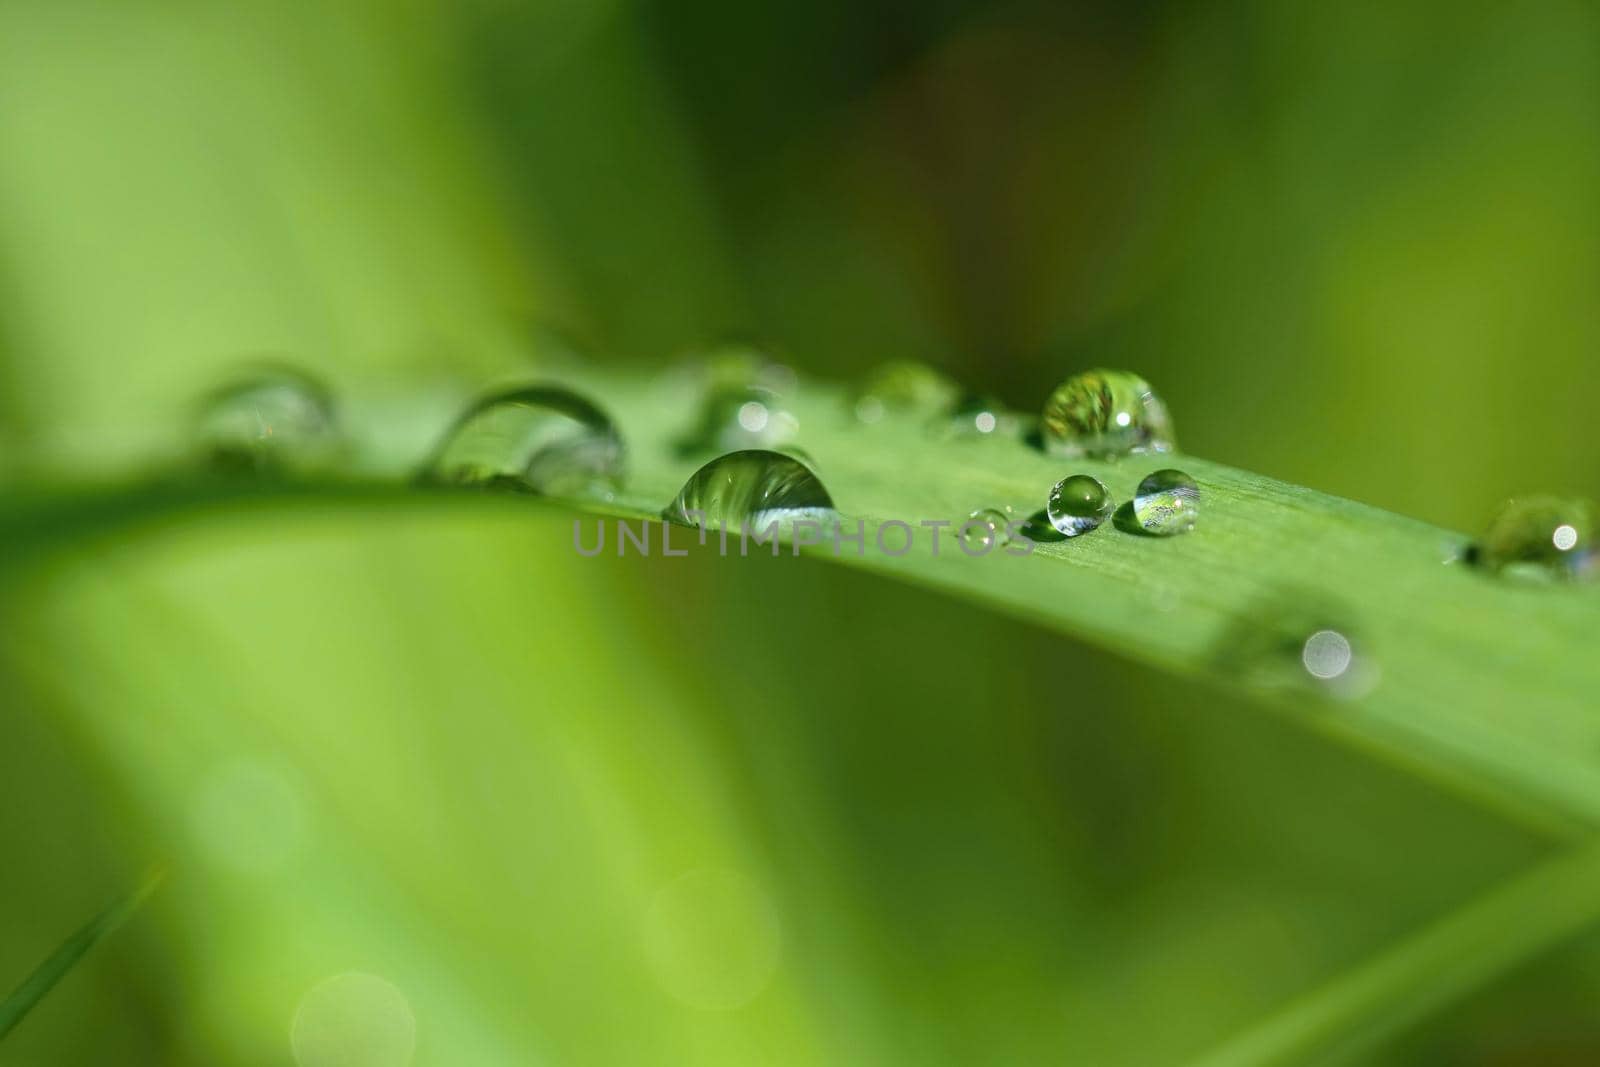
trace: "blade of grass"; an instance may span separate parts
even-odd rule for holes
[[[1322,1061],[1325,1057],[1353,1057],[1530,959],[1594,925],[1600,918],[1600,846],[1576,849],[1496,889],[1288,1006],[1194,1063],[1190,1067],[1266,1067]]]
[[[1159,466],[1178,466],[1198,478],[1204,497],[1202,524],[1194,534],[1161,542],[1108,528],[1072,542],[1040,545],[1027,557],[967,558],[946,532],[940,552],[922,529],[908,554],[846,552],[841,562],[1024,617],[1160,668],[1174,679],[1173,702],[1182,705],[1190,685],[1248,686],[1248,679],[1227,670],[1225,653],[1275,605],[1327,606],[1366,640],[1381,670],[1381,681],[1360,699],[1333,702],[1309,688],[1256,692],[1308,724],[1553,832],[1575,837],[1600,821],[1600,727],[1590,712],[1591,694],[1600,690],[1600,661],[1587,654],[1589,637],[1600,625],[1600,600],[1591,589],[1519,587],[1448,562],[1468,539],[1412,520],[1185,455],[1115,463],[1055,460],[1018,440],[949,440],[911,419],[863,425],[850,416],[841,390],[805,385],[793,404],[803,443],[848,525],[861,521],[869,546],[890,522],[961,521],[976,507],[1011,507],[1022,517],[1038,509],[1049,486],[1067,472],[1092,472],[1125,501],[1142,475]],[[1206,1066],[1275,1063],[1376,1040],[1590,924],[1600,911],[1600,853],[1586,850],[1527,875],[1296,1003],[1204,1061]],[[292,507],[521,508],[529,499],[407,490],[399,485],[421,453],[381,457],[398,484],[290,488],[177,484],[0,501],[0,537],[12,551],[0,569],[16,580],[47,553],[201,511]],[[653,518],[706,456],[684,457],[676,444],[697,413],[694,388],[635,375],[568,375],[615,416],[629,439],[634,469],[625,492],[594,511],[632,518]],[[679,546],[695,538],[679,529]]]
[[[134,892],[114,902],[68,938],[0,1003],[0,1039],[4,1039],[22,1020],[83,958],[93,947],[127,921],[159,886],[162,876],[157,873],[152,875]]]
[[[1600,659],[1587,652],[1600,623],[1600,596],[1591,588],[1518,586],[1453,562],[1469,540],[1461,534],[1185,454],[1111,462],[1053,459],[1020,439],[955,439],[929,431],[923,420],[887,417],[871,426],[854,419],[845,390],[804,381],[790,404],[800,435],[848,528],[861,521],[868,547],[881,534],[896,551],[904,536],[888,524],[908,522],[918,534],[904,555],[843,545],[839,561],[1027,618],[1158,668],[1177,680],[1173,700],[1182,703],[1188,684],[1245,688],[1318,730],[1350,742],[1557,835],[1600,823],[1600,720],[1591,714],[1592,694],[1600,690]],[[175,484],[27,503],[14,495],[0,523],[13,563],[76,541],[201,507],[299,506],[319,502],[367,506],[529,506],[526,500],[471,503],[470,494],[408,493],[399,485],[423,457],[427,449],[363,459],[362,470],[392,471],[397,485],[258,490]],[[1179,466],[1199,480],[1204,506],[1200,527],[1188,536],[1155,540],[1107,527],[1086,538],[1037,545],[1029,556],[966,557],[947,527],[937,548],[924,522],[961,523],[975,508],[1012,508],[1019,519],[1039,510],[1051,484],[1069,472],[1093,473],[1125,502],[1143,475],[1159,466]],[[561,376],[613,414],[629,442],[632,470],[626,490],[594,510],[612,515],[654,518],[706,456],[684,456],[678,444],[698,415],[698,385],[640,373],[571,369]],[[1378,684],[1358,699],[1333,701],[1310,683],[1264,691],[1228,665],[1229,654],[1284,606],[1341,621],[1362,638],[1379,670]],[[438,409],[442,432],[451,413],[442,405],[408,400],[390,417],[350,397],[345,406],[370,425]],[[395,434],[383,439],[430,441],[427,434]],[[826,545],[808,552],[832,558],[835,549]],[[678,545],[695,536],[679,529]]]

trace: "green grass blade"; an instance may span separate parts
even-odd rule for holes
[[[1195,1063],[1191,1067],[1261,1067],[1312,1062],[1328,1055],[1352,1057],[1487,984],[1490,980],[1592,926],[1600,917],[1600,847],[1584,847],[1543,865],[1488,894],[1294,1003]]]
[[[67,939],[0,1003],[0,1039],[4,1039],[22,1020],[94,946],[128,920],[154,891],[161,881],[161,875],[151,875],[139,889],[113,903]]]
[[[1519,586],[1452,561],[1469,540],[1462,534],[1188,455],[1106,462],[1052,459],[1017,438],[949,440],[908,419],[860,424],[840,389],[803,382],[793,404],[800,436],[847,524],[862,521],[870,544],[889,521],[961,523],[975,508],[1013,508],[1020,517],[1041,508],[1050,486],[1067,472],[1091,472],[1125,502],[1143,475],[1160,466],[1179,466],[1199,480],[1205,504],[1199,530],[1163,541],[1110,528],[1067,542],[1040,545],[1028,557],[967,558],[947,528],[937,555],[925,529],[904,556],[845,548],[841,562],[1020,616],[1160,669],[1176,680],[1172,699],[1181,705],[1187,684],[1237,686],[1300,717],[1305,723],[1553,831],[1600,823],[1600,721],[1591,714],[1593,694],[1600,691],[1600,659],[1587,652],[1600,625],[1600,597],[1593,588]],[[180,486],[102,494],[30,508],[15,502],[0,524],[14,559],[203,506],[299,506],[296,502],[388,507],[533,506],[526,500],[470,502],[467,495],[407,493],[400,485],[432,444],[432,433],[412,426],[416,410],[438,410],[441,432],[450,414],[448,400],[405,406],[408,433],[383,436],[423,442],[416,453],[364,458],[362,470],[392,472],[396,486],[250,491]],[[699,413],[696,385],[640,374],[573,371],[562,376],[613,414],[629,443],[632,471],[626,490],[604,508],[609,514],[654,518],[706,457],[682,455],[678,444]],[[1326,700],[1309,685],[1263,690],[1228,666],[1230,653],[1260,627],[1264,615],[1285,605],[1314,614],[1325,610],[1364,638],[1380,673],[1376,686],[1358,700]],[[348,400],[368,427],[387,418]],[[677,529],[675,545],[694,541],[693,531]],[[810,552],[831,559],[832,547]]]

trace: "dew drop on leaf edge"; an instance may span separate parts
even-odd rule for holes
[[[1504,577],[1531,582],[1575,582],[1592,580],[1597,573],[1597,549],[1600,545],[1600,507],[1589,499],[1548,495],[1533,495],[1508,501],[1494,516],[1476,547],[1474,558],[1479,565]]]
[[[261,369],[209,393],[202,400],[197,414],[195,431],[202,458],[215,473],[236,477],[267,478],[301,476],[323,472],[337,461],[344,445],[331,392],[313,377],[287,366]]]
[[[626,447],[613,420],[587,398],[557,385],[535,385],[495,392],[474,402],[450,427],[427,467],[426,480],[435,484],[512,489],[556,498],[610,497],[626,476]]]

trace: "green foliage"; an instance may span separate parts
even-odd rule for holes
[[[161,895],[163,938],[115,937],[5,1043],[8,1061],[209,1066],[278,1063],[307,992],[352,969],[384,978],[416,1014],[419,1067],[549,1062],[1177,1064],[1581,1062],[1600,1060],[1600,946],[1594,934],[1593,589],[1521,587],[1445,559],[1506,494],[1596,492],[1597,237],[1596,11],[1592,6],[1047,4],[800,5],[252,0],[226,5],[16,0],[0,6],[0,474],[0,845],[0,964],[21,975],[130,867],[170,853],[185,874]],[[575,379],[620,419],[636,468],[616,515],[655,515],[693,468],[694,396],[649,378],[673,354],[736,330],[777,341],[803,371],[849,381],[886,359],[916,357],[1031,412],[1072,371],[1125,366],[1159,386],[1192,457],[1082,465],[1125,502],[1144,472],[1176,463],[1205,494],[1196,532],[1161,542],[1114,524],[1022,559],[927,552],[864,561],[574,558],[568,510],[523,499],[398,489],[477,389],[553,374],[552,326],[650,369]],[[960,520],[977,507],[1033,509],[1068,467],[1014,441],[940,440],[903,420],[858,427],[832,391],[803,388],[800,439],[847,518]],[[192,401],[265,354],[290,358],[327,381],[356,440],[355,484],[295,489],[145,481],[153,466],[194,455]],[[1357,692],[1308,682],[1293,653],[1314,628],[1340,633],[1376,671]],[[901,382],[882,401],[943,393],[940,380]]]
[[[1218,689],[1236,689],[1291,713],[1299,726],[1344,739],[1496,809],[1547,838],[1570,839],[1595,816],[1596,770],[1581,743],[1588,693],[1600,681],[1578,638],[1599,622],[1600,603],[1584,588],[1518,586],[1460,563],[1461,535],[1187,456],[1139,457],[1103,462],[1049,458],[1019,437],[949,439],[918,414],[861,424],[841,391],[803,382],[789,408],[847,527],[860,519],[868,545],[861,558],[847,541],[840,561],[953,597],[977,627],[994,608],[1153,666],[1191,701]],[[1600,913],[1593,860],[1581,851],[1462,905],[1460,911],[1388,947],[1218,1047],[1211,1065],[1291,1063],[1328,1049],[1360,1049],[1589,926]],[[446,522],[464,531],[522,522],[544,542],[539,602],[552,607],[589,598],[559,510],[527,497],[402,487],[427,450],[369,450],[359,465],[388,472],[399,487],[375,483],[315,488],[173,481],[168,488],[13,502],[6,538],[34,569],[74,556],[77,545],[119,542],[135,526],[165,541],[197,518],[254,515],[253,522],[316,524],[344,514],[343,524]],[[1118,523],[1070,541],[1040,543],[1026,556],[997,550],[977,559],[958,549],[953,529],[977,507],[1035,511],[1052,481],[1069,470],[1094,473],[1124,502],[1150,468],[1174,464],[1195,475],[1205,507],[1193,534],[1153,539]],[[702,459],[679,448],[684,424],[696,411],[694,382],[568,371],[626,432],[632,473],[625,490],[582,524],[607,516],[653,520]],[[1320,689],[1291,662],[1280,678],[1254,659],[1281,655],[1274,626],[1303,637],[1305,620],[1331,620],[1353,635],[1375,669],[1370,689],[1344,698]],[[876,534],[890,521],[948,520],[937,552],[923,529],[903,556],[876,549]],[[468,603],[504,596],[480,578],[460,590]],[[715,534],[693,564],[704,577],[714,565]],[[1534,694],[1514,718],[1505,714],[1508,696]],[[242,587],[240,604],[281,619]],[[1565,904],[1523,920],[1535,900]],[[607,761],[618,757],[606,740],[592,754]],[[506,622],[505,636],[521,635],[527,622]],[[676,529],[677,546],[693,545],[694,533]],[[835,550],[824,544],[808,554],[830,560]],[[547,692],[534,691],[530,707],[546,707]],[[654,564],[666,580],[672,560]],[[404,572],[414,581],[436,568]]]

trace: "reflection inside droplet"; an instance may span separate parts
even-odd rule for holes
[[[1344,635],[1334,630],[1319,630],[1311,635],[1304,644],[1301,657],[1306,670],[1317,679],[1330,680],[1343,676],[1350,666],[1353,658],[1352,645]]]
[[[406,996],[393,984],[375,975],[352,972],[325,979],[306,993],[296,1009],[291,1028],[291,1046],[297,1067],[404,1067],[412,1061],[416,1040],[416,1021]]]
[[[1572,525],[1564,524],[1559,526],[1554,530],[1552,540],[1555,547],[1559,550],[1564,552],[1572,550],[1576,545],[1579,539],[1578,531]]]
[[[984,411],[977,414],[974,420],[975,427],[979,433],[989,434],[993,432],[997,425],[997,417],[991,412]]]

